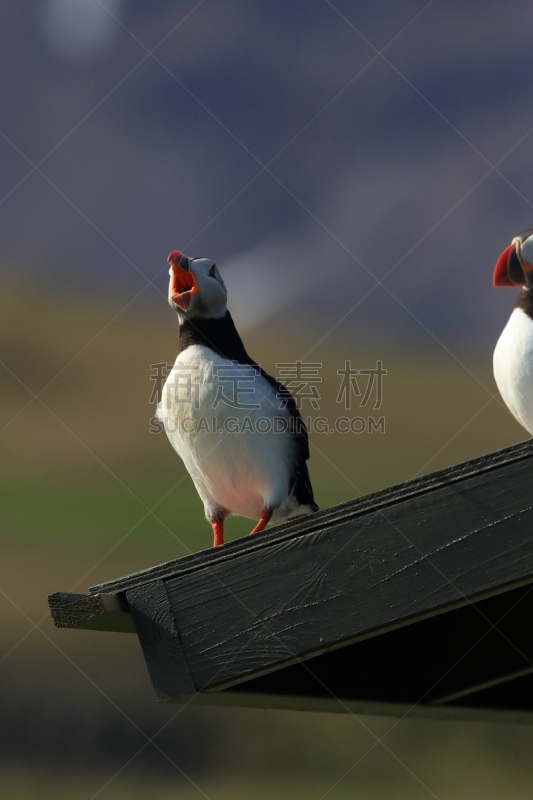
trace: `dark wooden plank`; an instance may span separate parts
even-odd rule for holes
[[[310,697],[249,693],[243,692],[237,693],[230,689],[222,691],[209,691],[176,698],[172,702],[179,704],[189,704],[213,706],[302,711],[394,717],[398,718],[446,720],[454,721],[519,724],[533,724],[533,708],[518,706],[507,708],[499,702],[497,707],[481,704],[477,706],[441,705],[416,705],[365,700],[361,701],[347,700],[341,704],[331,697]],[[533,684],[521,687],[521,691],[533,692]]]
[[[533,671],[533,642],[529,632],[529,621],[533,615],[533,588],[525,587],[504,593],[480,602],[326,653],[301,664],[296,664],[238,684],[232,691],[277,696],[328,697],[331,692],[343,700],[387,702],[448,702],[496,684]],[[94,615],[93,610],[97,597],[87,598],[83,595],[56,595],[51,598],[52,604],[59,605],[59,627],[78,627],[96,630],[124,630],[124,625],[120,626],[110,622],[113,603],[121,602],[122,609],[127,607],[126,601],[114,595],[104,596],[108,612]],[[129,631],[135,632],[132,616],[128,613]],[[498,624],[498,632],[491,627],[491,623]]]
[[[212,560],[207,565],[166,580],[167,590],[195,686],[204,688],[282,666],[302,656],[310,656],[465,604],[467,598],[479,599],[533,580],[533,552],[531,490],[533,479],[533,460],[529,457],[469,473],[466,478],[434,488],[430,494],[419,493],[355,519],[348,519],[304,535],[270,542],[268,546],[241,552],[236,558]]]
[[[425,703],[451,703],[479,692],[529,674],[533,674],[533,637],[531,631],[531,620],[533,616],[533,589],[531,585],[479,603],[478,608],[482,613],[475,622],[472,618],[468,632],[471,637],[471,646],[457,665],[452,668],[425,697]],[[453,642],[448,638],[452,651],[456,649],[458,641],[465,641],[465,629],[461,630],[451,619],[453,627]],[[486,625],[487,630],[480,639],[474,630]],[[470,608],[469,612],[474,613],[476,609]]]
[[[342,701],[358,701],[419,704],[445,700],[446,695],[464,696],[533,670],[530,658],[533,644],[528,630],[533,608],[533,592],[530,585],[420,621],[264,674],[235,683],[227,690],[236,693],[315,698],[339,697]],[[499,633],[491,626],[497,622]]]
[[[530,674],[518,677],[514,680],[493,686],[469,696],[459,699],[452,704],[445,706],[434,706],[437,707],[452,707],[472,710],[490,708],[496,710],[523,712],[533,712],[533,676]]]
[[[71,628],[118,632],[136,633],[135,626],[124,595],[99,593],[90,595],[63,593],[59,592],[49,596],[48,601],[54,625],[59,628]]]
[[[423,476],[316,513],[312,515],[291,521],[270,529],[259,536],[243,538],[227,544],[220,548],[204,550],[130,575],[91,587],[90,592],[119,592],[154,579],[163,579],[179,573],[185,573],[209,565],[232,559],[236,556],[261,550],[273,544],[325,529],[343,522],[353,521],[355,526],[358,518],[379,509],[385,509],[414,496],[426,495],[454,483],[461,482],[517,462],[528,462],[533,460],[533,441],[529,440],[518,444],[442,470]],[[427,508],[431,508],[431,499],[428,497]]]
[[[127,599],[139,638],[145,660],[158,701],[165,702],[176,696],[193,692],[195,688],[175,624],[163,581],[154,581],[141,587],[135,587],[127,592]]]

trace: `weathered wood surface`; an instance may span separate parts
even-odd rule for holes
[[[527,442],[283,525],[261,534],[173,561],[92,588],[90,598],[67,601],[67,595],[55,595],[51,607],[55,618],[70,626],[97,628],[105,623],[106,612],[93,613],[98,593],[115,594],[136,627],[158,699],[338,711],[359,708],[362,713],[406,713],[439,717],[533,719],[533,704],[519,698],[516,687],[526,688],[533,697],[533,643],[529,623],[533,610],[533,442]]]
[[[215,549],[211,548],[152,567],[124,577],[99,584],[90,588],[90,593],[105,592],[119,592],[154,579],[163,579],[221,561],[232,559],[239,554],[262,549],[275,542],[293,538],[343,522],[354,521],[368,513],[384,510],[413,496],[419,496],[436,491],[453,483],[464,481],[473,476],[482,474],[514,462],[524,462],[524,466],[533,460],[533,439],[442,470],[396,485],[321,511],[307,517],[302,517],[267,530],[259,536],[243,538]],[[431,509],[432,504],[429,498],[426,511]]]
[[[256,673],[391,629],[533,580],[533,459],[529,457],[468,475],[431,491],[412,495],[400,502],[299,535],[273,541],[260,548],[235,553],[231,559],[219,559],[165,580],[172,609],[195,684],[202,689],[237,677]]]
[[[222,690],[212,690],[173,699],[178,702],[250,707],[321,711],[446,719],[533,723],[533,669],[530,657],[532,646],[529,622],[533,608],[533,589],[529,585],[395,630],[241,682]]]
[[[169,701],[174,697],[193,692],[195,689],[169,604],[167,595],[162,581],[155,581],[141,587],[135,587],[127,592],[127,599],[139,638],[147,666],[159,702]]]
[[[345,702],[427,705],[449,702],[468,704],[475,693],[497,686],[528,673],[533,687],[532,642],[529,622],[533,605],[533,587],[528,586],[487,599],[356,643],[236,684],[220,693],[243,693],[247,696],[280,697],[284,695],[300,698],[310,705],[316,701],[331,700],[341,706]],[[530,709],[533,713],[533,691],[529,691]]]
[[[135,627],[125,599],[124,595],[99,593],[88,595],[59,592],[49,596],[48,601],[55,627],[59,627],[106,631],[136,633]]]

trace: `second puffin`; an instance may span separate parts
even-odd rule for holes
[[[177,312],[180,328],[178,357],[164,385],[157,416],[163,423],[171,444],[182,459],[204,504],[205,514],[213,529],[215,547],[224,543],[224,520],[232,514],[259,520],[250,533],[262,531],[269,521],[277,522],[319,510],[314,500],[306,462],[309,458],[308,433],[295,402],[289,391],[254,362],[247,353],[227,308],[227,290],[215,263],[206,257],[189,258],[175,250],[167,257],[170,268],[169,304]]]

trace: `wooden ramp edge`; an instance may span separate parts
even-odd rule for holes
[[[533,442],[528,441],[273,528],[265,533],[194,554],[92,587],[88,595],[53,594],[48,600],[56,627],[137,633],[158,700],[201,703],[364,713],[533,722],[533,495]]]

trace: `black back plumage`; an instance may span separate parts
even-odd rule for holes
[[[281,383],[267,373],[248,354],[231,316],[228,310],[223,317],[217,318],[198,317],[183,320],[180,325],[180,336],[178,354],[193,345],[205,345],[222,357],[239,364],[253,366],[268,382],[275,390],[280,402],[290,415],[290,435],[293,441],[295,452],[294,464],[289,490],[297,499],[300,505],[308,505],[315,511],[319,509],[315,502],[306,461],[310,458],[307,429],[296,403],[289,390]]]
[[[520,309],[531,319],[533,319],[533,290],[524,288],[519,293],[515,307]]]

